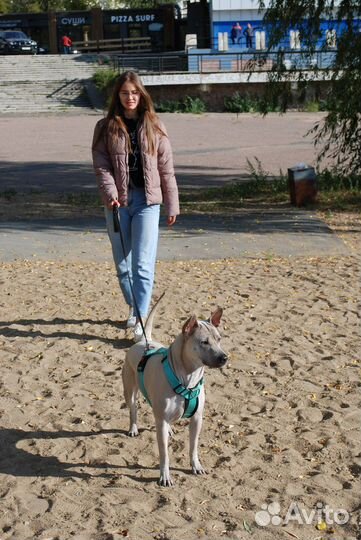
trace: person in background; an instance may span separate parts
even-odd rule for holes
[[[148,313],[152,294],[159,230],[160,204],[164,201],[166,209],[168,226],[174,225],[179,211],[178,187],[175,178],[171,145],[165,128],[155,112],[152,100],[138,75],[132,71],[127,71],[118,78],[115,84],[107,115],[95,125],[92,148],[93,164],[101,197],[104,205],[107,229],[112,248],[114,262],[121,290],[129,309],[127,328],[133,328],[135,342],[142,338],[142,330],[135,307],[135,302],[138,307],[141,318],[145,318]],[[118,214],[124,247],[119,232],[114,231],[113,210]]]
[[[68,35],[64,34],[61,39],[62,41],[63,52],[64,54],[68,54],[71,53],[72,41],[70,37]]]
[[[249,48],[253,48],[253,41],[254,31],[252,26],[251,23],[248,23],[244,33],[246,38],[246,47]]]
[[[234,44],[237,42],[239,45],[242,38],[242,26],[240,26],[239,22],[238,22],[233,24],[231,31],[231,36],[232,44]]]

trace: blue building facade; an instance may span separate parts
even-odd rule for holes
[[[269,44],[269,28],[264,24],[263,19],[264,12],[258,10],[258,3],[254,0],[212,0],[210,4],[211,16],[211,48],[218,50],[229,50],[233,51],[240,50],[249,49],[250,43],[245,34],[248,24],[252,26],[252,49],[261,51],[267,49]],[[335,20],[324,20],[321,25],[321,33],[317,42],[317,48],[322,49],[336,49],[337,45],[337,38],[342,34],[346,27],[345,21],[338,22],[335,17]],[[298,26],[295,28],[290,27],[288,33],[279,46],[286,50],[302,50],[303,46]],[[237,22],[242,28],[236,39],[232,39],[232,28]],[[354,25],[361,30],[361,21],[355,18]]]

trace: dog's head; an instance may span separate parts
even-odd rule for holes
[[[187,354],[191,356],[193,360],[211,368],[220,368],[224,366],[228,359],[227,355],[222,349],[220,345],[221,337],[217,329],[220,323],[223,312],[222,308],[218,307],[217,309],[210,317],[207,321],[199,320],[193,314],[184,324],[182,330],[185,346]]]

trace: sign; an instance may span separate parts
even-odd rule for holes
[[[82,25],[86,24],[86,18],[84,17],[62,17],[60,20],[61,25],[68,26],[73,26]]]
[[[22,21],[20,20],[0,20],[0,28],[15,28],[22,25]]]
[[[151,22],[155,21],[155,14],[139,14],[135,15],[111,15],[110,19],[110,23],[115,24],[123,23],[144,22]]]

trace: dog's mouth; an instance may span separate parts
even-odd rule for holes
[[[208,367],[213,368],[219,368],[224,367],[228,360],[228,356],[225,354],[223,355],[221,355],[211,360],[207,359],[202,362]]]

